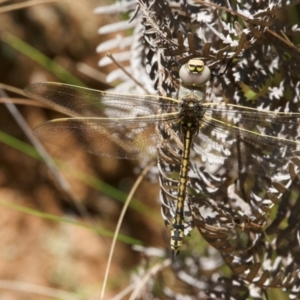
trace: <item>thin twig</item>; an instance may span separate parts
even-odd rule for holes
[[[145,88],[145,87],[138,82],[131,74],[127,72],[125,68],[118,62],[117,62],[113,56],[110,52],[106,52],[108,53],[106,54],[120,69],[131,79],[148,94],[150,93]]]
[[[112,243],[111,248],[109,255],[104,277],[103,284],[100,297],[101,300],[104,299],[104,295],[107,282],[108,278],[108,275],[112,259],[113,254],[115,247],[116,242],[120,229],[122,223],[126,212],[134,193],[147,172],[149,171],[152,166],[153,168],[153,162],[151,162],[145,167],[143,171],[137,179],[126,199],[117,224]]]
[[[165,268],[171,264],[171,259],[169,258],[167,259],[166,259],[161,263],[156,264],[147,271],[138,284],[136,284],[136,286],[134,290],[129,299],[129,300],[133,300],[138,299],[138,297],[140,293],[141,290],[148,281],[153,276],[158,272],[164,268]]]
[[[41,103],[36,102],[38,101],[32,100],[27,99],[27,100],[19,98],[0,98],[0,103],[13,103],[17,105],[22,105],[33,106],[43,108],[47,107]]]
[[[112,300],[121,300],[128,294],[133,290],[134,290],[135,284],[136,283],[132,283],[111,299]]]
[[[56,2],[59,0],[31,0],[33,1],[28,1],[26,2],[13,4],[4,6],[5,7],[0,8],[0,13],[8,12],[14,10],[16,10],[32,6],[36,5],[49,3],[52,2]]]
[[[78,63],[76,66],[79,71],[87,76],[88,76],[93,79],[105,84],[109,86],[109,85],[106,80],[107,75],[93,68],[86,64],[81,62],[82,63]]]
[[[41,295],[58,299],[67,300],[79,300],[81,297],[78,295],[65,291],[57,289],[47,287],[35,284],[17,281],[4,280],[0,280],[0,289],[8,289],[16,291],[22,291],[27,293],[31,293]],[[26,299],[26,297],[23,298]]]

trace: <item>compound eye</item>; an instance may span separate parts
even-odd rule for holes
[[[200,65],[202,66],[197,66],[196,70],[197,70],[198,73],[202,72],[204,68],[204,65]]]
[[[189,71],[193,73],[194,71],[195,73],[196,67],[195,65],[194,65],[188,64],[188,67]]]
[[[191,59],[188,63],[188,69],[190,72],[195,74],[200,73],[203,71],[204,67],[204,62],[202,60],[198,59]]]

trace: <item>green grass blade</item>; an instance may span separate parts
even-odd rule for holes
[[[100,191],[109,197],[124,203],[127,197],[127,194],[101,181],[95,177],[86,173],[75,170],[67,164],[59,160],[55,160],[56,163],[65,170],[72,176],[80,180],[89,186],[96,189]],[[41,158],[39,154],[34,147],[15,138],[1,131],[0,132],[0,142],[1,142],[23,153],[28,155],[33,158],[41,160]],[[157,217],[157,213],[149,207],[136,199],[132,199],[132,200],[129,206],[153,221],[161,223],[161,219]]]
[[[73,219],[67,218],[62,217],[38,211],[34,209],[22,206],[0,199],[0,205],[16,210],[23,213],[49,220],[62,223],[66,223],[86,228],[100,235],[108,237],[113,237],[114,233],[107,230],[77,221]],[[137,244],[142,245],[141,241],[132,238],[124,235],[119,234],[121,235],[118,235],[118,240],[128,244],[136,245]]]
[[[0,142],[1,142],[23,153],[33,158],[38,159],[40,160],[41,158],[39,154],[34,147],[15,138],[9,135],[2,131],[0,131]]]
[[[85,84],[74,76],[68,71],[58,64],[50,59],[39,51],[25,42],[13,35],[7,32],[2,33],[2,40],[10,46],[16,50],[22,53],[34,61],[56,76],[61,80],[66,83],[72,84],[74,85],[85,86]]]

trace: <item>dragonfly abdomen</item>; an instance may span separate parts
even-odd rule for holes
[[[182,241],[184,236],[184,206],[186,195],[186,189],[188,177],[188,171],[190,155],[190,151],[192,140],[197,131],[197,127],[192,126],[192,128],[190,128],[183,126],[183,143],[184,145],[181,160],[181,164],[179,176],[179,180],[177,202],[177,206],[175,212],[175,216],[172,224],[171,235],[171,240],[170,242],[172,251],[174,256],[177,256],[179,253],[182,245]]]

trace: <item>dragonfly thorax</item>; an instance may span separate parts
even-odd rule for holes
[[[206,66],[205,65],[203,61],[198,58],[194,58],[194,59],[189,60],[189,62],[185,64],[181,67],[179,72],[179,76],[182,81],[182,85],[187,87],[191,87],[195,89],[202,86],[206,84],[210,78],[211,74],[210,69]]]
[[[181,118],[181,127],[183,132],[186,128],[187,129],[197,132],[199,127],[199,123],[203,117],[204,113],[204,110],[200,102],[194,98],[186,98],[181,104],[180,114]]]

